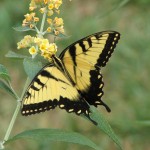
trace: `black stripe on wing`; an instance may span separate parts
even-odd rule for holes
[[[69,99],[70,95],[75,94],[73,93],[72,93],[66,88],[73,85],[69,84],[64,81],[63,82],[63,78],[61,79],[59,78],[59,74],[56,74],[56,76],[54,76],[54,73],[50,72],[47,71],[47,68],[52,67],[53,67],[58,70],[58,68],[50,64],[46,66],[36,75],[36,76],[32,81],[27,90],[24,96],[23,101],[22,110],[21,108],[22,115],[26,116],[42,112],[53,109],[58,106],[62,109],[64,109],[69,113],[73,112],[77,114],[77,115],[84,114],[90,119],[89,115],[90,111],[89,106],[82,96],[80,95],[76,88],[77,93],[72,99]],[[53,83],[57,86],[62,87],[60,89],[65,91],[66,95],[61,94],[61,91],[57,91],[56,95],[58,99],[55,98],[47,99],[36,100],[34,91],[38,92],[44,88],[45,86],[49,94],[53,94],[49,92],[51,88],[55,88],[51,84],[48,88],[45,82],[44,84],[43,82],[39,79],[43,77],[48,78],[44,81],[47,82],[48,80],[52,80]],[[58,84],[63,83],[63,84],[60,85]],[[30,102],[30,98],[32,99]],[[34,98],[34,102],[32,101]],[[71,88],[75,88],[76,87],[73,87]],[[61,72],[60,69],[59,72]]]
[[[76,44],[80,44],[79,45],[81,48],[83,54],[86,55],[87,50],[92,52],[93,51],[89,49],[91,48],[95,48],[95,44],[96,46],[100,45],[98,46],[100,47],[96,47],[98,55],[94,58],[97,60],[97,63],[92,65],[95,65],[95,67],[104,67],[108,61],[115,48],[117,43],[120,38],[120,33],[119,33],[115,31],[103,31],[105,32],[101,32],[90,35],[82,39],[77,41],[68,47],[60,54],[59,58],[63,60],[64,56],[65,58],[65,53],[68,51],[70,53],[70,57],[71,56],[75,66],[76,66],[76,57],[78,57],[78,55],[81,55],[77,52],[80,51],[76,48]],[[101,45],[103,45],[103,47],[101,50]],[[86,46],[85,44],[84,42],[86,42]],[[102,43],[103,41],[104,43],[104,44]],[[88,42],[88,47],[87,45]],[[89,61],[90,63],[90,60]]]
[[[109,107],[102,101],[102,97],[104,93],[103,90],[104,85],[103,78],[102,74],[101,74],[99,69],[94,69],[96,70],[90,70],[90,82],[91,84],[88,90],[83,92],[81,92],[81,94],[84,98],[90,105],[94,105],[96,107],[99,105],[103,105],[107,110],[109,112],[111,111]]]
[[[98,124],[93,120],[91,119],[89,114],[91,113],[89,105],[88,105],[84,99],[85,98],[80,97],[79,99],[75,101],[71,101],[70,99],[65,98],[61,96],[60,95],[60,99],[59,100],[55,99],[53,100],[49,100],[35,104],[25,105],[23,105],[23,107],[21,111],[22,113],[22,115],[26,116],[35,114],[43,112],[50,110],[55,109],[55,107],[59,106],[60,109],[64,109],[65,110],[69,113],[75,112],[74,113],[77,115],[83,114],[96,125]]]
[[[29,86],[31,88],[36,91],[38,91],[46,85],[40,80],[41,79],[37,76],[39,75],[43,77],[46,77],[47,79],[50,78],[54,80],[62,82],[66,84],[69,84],[63,81],[64,80],[59,79],[51,74],[51,73],[46,70],[43,69],[47,67],[49,67],[53,66],[53,64],[49,64],[45,66],[44,67],[44,68],[42,68],[40,72],[36,75]],[[37,83],[38,84],[40,88],[35,87],[34,84]],[[32,95],[28,92],[26,95],[26,97]]]
[[[82,114],[89,115],[90,112],[89,107],[88,105],[82,97],[81,97],[75,101],[73,101],[65,97],[61,96],[60,95],[60,99],[46,100],[45,101],[33,104],[25,105],[24,103],[22,110],[21,109],[22,115],[26,116],[38,113],[47,111],[53,109],[58,106],[62,109],[64,109],[69,113],[75,112],[78,115]]]
[[[111,32],[113,33],[108,33],[109,35],[106,41],[106,43],[102,52],[99,56],[99,60],[98,58],[97,63],[95,66],[104,67],[108,61],[112,54],[115,48],[117,43],[118,43],[118,41],[120,38],[120,33],[116,32]],[[95,35],[95,36],[100,43],[101,41],[102,36],[101,35],[99,36],[100,35]]]

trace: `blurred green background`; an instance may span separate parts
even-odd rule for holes
[[[150,6],[150,0],[91,0],[72,0],[70,3],[69,0],[65,0],[61,9],[62,11],[60,15],[64,20],[66,33],[71,37],[59,40],[58,43],[60,51],[73,42],[83,37],[93,33],[105,30],[115,30],[121,33],[121,39],[112,57],[107,65],[107,67],[102,70],[104,77],[105,85],[104,90],[105,94],[103,99],[111,108],[112,112],[108,114],[102,107],[98,108],[105,116],[116,133],[121,139],[124,150],[148,150],[150,146],[149,142],[150,138],[150,115],[149,107],[150,109],[150,82],[149,78],[150,72]],[[26,33],[16,32],[11,28],[15,26],[20,25],[23,19],[23,15],[27,13],[29,1],[11,0],[0,0],[0,63],[6,66],[11,74],[13,87],[15,88],[18,94],[20,94],[24,85],[26,79],[26,75],[23,69],[22,60],[13,60],[3,56],[10,50],[17,52],[16,43],[21,40]],[[116,150],[117,148],[107,135],[100,131],[90,123],[82,118],[72,114],[68,114],[64,111],[58,109],[30,117],[24,117],[19,114],[18,118],[15,124],[12,134],[13,135],[26,130],[38,128],[59,128],[78,132],[86,136],[92,140],[105,150]],[[57,149],[66,150],[87,150],[91,148],[78,145],[58,142],[39,142],[18,140],[13,144],[8,145],[6,149],[33,150],[59,150]],[[0,140],[2,140],[6,131],[17,102],[4,92],[0,90]],[[19,50],[19,53],[24,52]]]

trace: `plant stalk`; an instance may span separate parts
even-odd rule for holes
[[[17,101],[17,105],[14,113],[9,125],[5,135],[2,144],[1,142],[1,147],[4,147],[5,142],[8,140],[12,130],[18,114],[21,106],[21,102],[26,89],[29,82],[29,78],[27,78],[26,83],[23,90],[21,97],[22,98],[18,98],[17,94],[14,92],[16,97],[18,100]],[[44,12],[41,24],[40,31],[36,28],[36,32],[37,31],[39,36],[42,37],[43,36],[43,32],[46,16],[47,12]]]
[[[2,143],[1,144],[3,147],[5,143],[7,140],[8,140],[12,130],[15,122],[18,114],[20,110],[21,104],[22,99],[24,94],[29,82],[29,78],[27,78],[25,85],[23,89],[23,91],[20,99],[17,100],[17,105],[14,113],[11,120],[5,135]]]
[[[47,13],[46,10],[43,15],[43,16],[40,29],[40,36],[43,36],[42,32],[43,34],[43,32],[45,21]]]
[[[20,109],[21,104],[21,100],[20,102],[18,99],[17,104],[15,111],[11,120],[8,128],[3,141],[3,144],[8,140],[13,127],[17,117],[18,113]]]

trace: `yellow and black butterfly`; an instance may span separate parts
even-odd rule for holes
[[[102,101],[103,89],[104,84],[103,79],[101,72],[101,68],[105,66],[112,54],[117,43],[120,38],[120,33],[113,31],[105,31],[90,35],[74,43],[68,47],[61,53],[59,57],[52,56],[52,62],[42,68],[34,78],[25,93],[22,102],[22,107],[21,109],[22,115],[26,115],[25,116],[42,112],[53,109],[57,106],[62,109],[64,109],[69,113],[73,112],[78,115],[83,114],[89,117],[90,109],[89,105],[93,105],[97,108],[97,105],[103,105],[109,111],[110,111],[109,107]]]

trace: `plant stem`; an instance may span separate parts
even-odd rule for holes
[[[17,100],[17,105],[14,113],[11,120],[5,135],[3,140],[2,145],[4,145],[7,140],[8,140],[13,127],[16,120],[18,114],[20,110],[21,105],[21,101],[23,97],[24,94],[29,82],[29,78],[27,78],[25,85],[23,89],[23,91],[20,99]]]
[[[20,109],[21,103],[22,102],[18,100],[17,105],[15,111],[11,120],[8,128],[3,141],[4,143],[8,140],[13,127],[19,111]]]
[[[44,36],[42,35],[43,31],[45,22],[47,12],[45,11],[43,15],[43,16],[40,29],[40,36]]]
[[[40,32],[36,26],[35,25],[35,29],[38,34],[40,33]]]
[[[3,147],[5,143],[9,138],[10,135],[15,122],[21,106],[21,102],[26,89],[29,82],[29,78],[27,78],[26,83],[25,85],[22,93],[21,98],[18,98],[17,94],[15,92],[12,87],[11,87],[14,93],[16,98],[18,101],[17,100],[17,105],[14,113],[11,120],[5,135],[2,144],[1,142],[1,147]],[[35,28],[39,36],[39,37],[43,37],[43,33],[45,21],[47,12],[45,11],[43,15],[42,21],[41,24],[40,31],[36,28]]]

